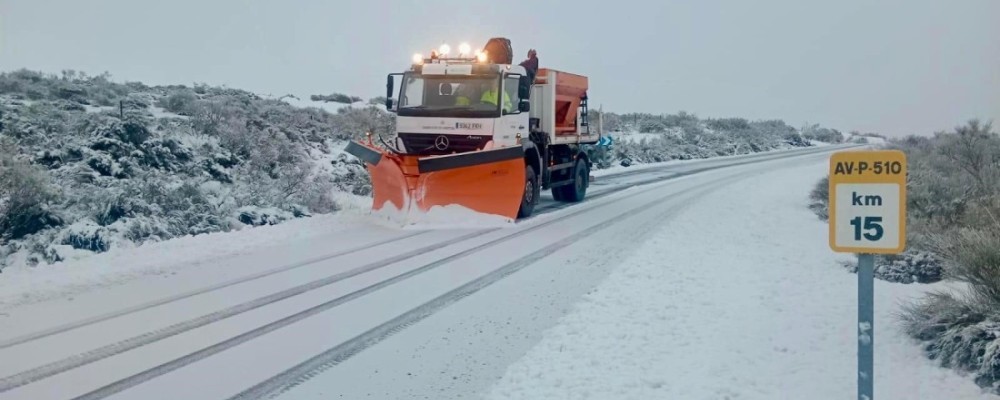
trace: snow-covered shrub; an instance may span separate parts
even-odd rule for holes
[[[193,154],[191,150],[179,140],[172,138],[159,138],[148,141],[142,144],[140,154],[140,162],[151,167],[171,171],[179,170],[184,165],[193,159]]]
[[[816,183],[809,195],[809,209],[813,211],[820,219],[826,221],[829,217],[829,177],[827,176]]]
[[[82,220],[66,227],[61,231],[60,236],[59,243],[71,246],[76,249],[81,249],[96,252],[105,252],[111,248],[111,242],[108,229],[88,220]]]
[[[198,99],[197,94],[192,90],[184,88],[175,91],[161,98],[159,103],[160,107],[177,114],[189,116],[195,112],[195,103]]]
[[[875,278],[890,282],[909,284],[914,283],[933,283],[942,280],[943,274],[942,261],[932,252],[910,249],[900,255],[875,255],[874,274]],[[848,262],[843,265],[852,273],[857,273],[858,267],[857,262]]]
[[[155,104],[155,99],[151,94],[145,93],[129,93],[124,98],[121,105],[124,109],[131,110],[145,110]]]
[[[395,119],[393,115],[386,112],[376,106],[371,105],[363,107],[346,107],[338,109],[336,116],[336,125],[339,129],[338,132],[341,138],[361,138],[366,132],[370,132],[374,135],[380,135],[386,140],[391,142],[394,138],[392,134],[395,129]]]
[[[335,188],[341,191],[363,196],[371,195],[372,191],[370,177],[363,162],[355,157],[345,154],[341,154],[330,162],[333,166],[334,176],[333,184]]]
[[[609,168],[612,164],[613,160],[610,152],[607,147],[603,146],[590,145],[592,146],[584,146],[584,150],[593,164],[595,169],[600,169]]]
[[[24,161],[15,158],[14,145],[9,141],[2,141],[0,145],[0,240],[18,239],[50,227],[61,225],[63,219],[53,211],[52,205],[58,198],[58,191],[51,183],[45,171]]]
[[[801,135],[806,139],[829,143],[842,143],[844,140],[844,136],[839,130],[821,127],[817,124],[812,125],[805,125],[800,130]]]
[[[346,104],[350,104],[360,102],[364,100],[359,97],[355,96],[351,96],[341,93],[334,93],[329,95],[311,95],[310,98],[313,101],[334,102]]]
[[[290,212],[271,207],[267,208],[248,206],[244,206],[239,209],[239,221],[247,225],[257,226],[266,225],[274,225],[286,220],[294,218],[294,215]]]
[[[706,126],[710,129],[717,131],[729,131],[748,130],[751,128],[748,120],[741,118],[725,118],[723,119],[710,119],[706,120]]]
[[[1000,316],[996,309],[986,310],[965,298],[944,292],[930,293],[920,301],[906,306],[902,315],[904,325],[908,334],[923,343],[923,349],[927,357],[939,363],[942,367],[955,369],[971,374],[976,384],[1000,395]]]
[[[661,121],[651,120],[647,119],[640,122],[638,129],[640,133],[657,133],[666,131],[666,127]]]

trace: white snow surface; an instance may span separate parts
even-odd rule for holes
[[[280,254],[281,248],[290,244],[354,228],[365,219],[358,200],[348,205],[359,212],[348,212],[291,220],[277,225],[256,227],[233,231],[183,237],[156,243],[149,243],[129,248],[117,248],[106,253],[92,254],[82,258],[34,268],[21,265],[16,267],[5,268],[0,276],[0,310],[10,307],[34,303],[59,297],[70,297],[74,294],[88,292],[100,287],[118,285],[141,277],[170,274],[183,270],[212,264],[241,255],[260,251],[270,247]],[[344,194],[346,200],[352,196]]]
[[[857,279],[836,264],[850,256],[833,253],[827,246],[827,227],[806,209],[808,189],[828,171],[826,161],[803,169],[784,169],[743,181],[704,197],[651,237],[566,315],[489,390],[488,399],[849,399],[856,395]],[[921,354],[920,346],[904,334],[895,315],[902,302],[944,285],[904,285],[875,281],[875,394],[877,399],[999,399],[980,390],[970,379],[935,365]]]

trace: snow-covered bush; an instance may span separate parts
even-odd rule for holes
[[[800,130],[801,135],[806,139],[829,143],[842,143],[845,139],[844,135],[839,130],[821,127],[817,124],[812,125],[805,125]]]
[[[192,90],[188,89],[179,89],[161,98],[159,104],[163,108],[171,112],[181,115],[192,115],[197,107],[195,103],[198,99],[198,95]]]
[[[363,162],[355,157],[345,154],[341,154],[330,162],[333,166],[334,174],[333,185],[337,190],[357,195],[365,196],[371,195],[372,191],[370,177]]]
[[[972,373],[977,384],[1000,395],[1000,226],[987,230],[964,230],[946,240],[943,252],[946,256],[945,271],[947,277],[966,283],[969,290],[962,293],[941,292],[932,294],[908,306],[903,315],[908,333],[915,338],[924,342],[924,350],[928,356],[944,366]]]
[[[0,241],[19,239],[47,228],[62,225],[62,219],[54,211],[52,205],[58,198],[58,192],[42,169],[15,158],[14,146],[8,139],[0,142]]]
[[[363,99],[359,97],[355,96],[351,96],[341,93],[334,93],[329,95],[311,95],[310,98],[313,101],[334,102],[346,104],[349,104],[363,101]]]
[[[913,283],[933,283],[942,280],[943,274],[942,261],[932,252],[910,249],[900,255],[879,255],[875,256],[874,273],[875,277],[884,281],[908,284]],[[843,264],[852,273],[857,273],[858,267],[856,261]]]
[[[924,353],[931,359],[936,361],[943,367],[956,369],[971,374],[977,384],[1000,395],[1000,319],[996,312],[984,312],[979,309],[970,307],[968,302],[950,293],[939,292],[927,295],[921,302],[908,306],[904,314],[904,322],[908,334],[923,342]]]
[[[809,195],[809,209],[813,211],[822,221],[827,221],[829,217],[829,178],[828,176],[818,181]]]

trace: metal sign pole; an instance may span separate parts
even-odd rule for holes
[[[858,259],[858,382],[858,400],[873,400],[873,357],[874,323],[873,313],[874,305],[874,256],[870,254],[859,254]]]

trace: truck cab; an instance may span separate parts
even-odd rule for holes
[[[391,109],[397,113],[396,132],[401,149],[410,154],[425,155],[444,155],[500,147],[520,146],[519,139],[529,135],[530,83],[523,67],[492,64],[477,64],[452,60],[439,63],[419,64],[402,74],[398,98]]]

